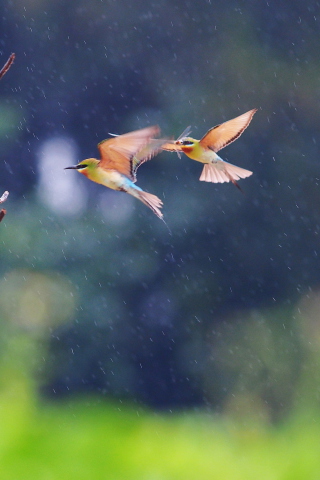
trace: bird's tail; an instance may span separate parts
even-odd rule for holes
[[[236,166],[224,161],[217,164],[205,164],[200,177],[200,181],[203,181],[215,183],[223,183],[231,181],[233,183],[239,188],[239,187],[236,181],[241,178],[245,178],[250,176],[253,172]]]
[[[161,207],[162,209],[163,203],[158,197],[154,195],[141,190],[137,191],[136,190],[137,197],[154,212],[159,218],[163,220],[163,215],[161,211],[160,212]]]

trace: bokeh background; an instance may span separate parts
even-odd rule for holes
[[[1,191],[10,190],[6,216],[0,225],[0,430],[0,457],[5,479],[109,478],[114,479],[319,479],[320,281],[319,239],[320,223],[319,103],[320,97],[319,27],[320,9],[318,2],[292,0],[270,1],[159,0],[155,2],[112,0],[14,0],[1,3],[0,65],[15,51],[16,61],[0,82],[0,131]],[[172,233],[144,205],[129,196],[97,185],[65,167],[97,154],[96,144],[111,133],[121,133],[159,123],[163,134],[176,137],[190,124],[197,139],[213,126],[254,108],[260,108],[242,137],[220,153],[223,158],[255,173],[241,182],[244,195],[232,186],[200,183],[201,164],[164,152],[138,170],[138,185],[163,199],[165,219]]]

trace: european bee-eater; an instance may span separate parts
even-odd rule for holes
[[[75,169],[94,182],[99,183],[114,190],[123,191],[133,196],[141,201],[146,205],[161,219],[163,219],[163,215],[160,209],[164,203],[156,196],[146,192],[135,185],[137,169],[141,164],[150,159],[160,151],[162,146],[168,139],[154,139],[153,137],[159,134],[160,130],[158,126],[152,126],[146,128],[118,136],[114,135],[111,139],[104,140],[98,144],[101,159],[90,158],[82,161],[76,165],[65,168],[68,169]]]
[[[164,144],[161,149],[169,151],[183,152],[192,159],[205,164],[200,177],[200,181],[219,183],[229,182],[230,181],[240,189],[239,185],[235,181],[250,176],[252,172],[228,163],[218,156],[216,152],[223,148],[237,139],[248,126],[257,109],[252,109],[244,114],[212,128],[203,136],[200,141],[188,136],[191,132],[190,127],[185,130],[176,141]]]

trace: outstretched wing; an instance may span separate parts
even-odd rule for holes
[[[254,114],[256,113],[257,109],[253,109],[233,119],[221,124],[214,127],[209,130],[200,141],[200,145],[204,147],[204,148],[208,148],[216,152],[223,148],[237,139],[243,132],[248,126],[251,121]]]
[[[109,170],[115,170],[133,180],[134,180],[134,173],[137,167],[134,167],[133,159],[137,153],[141,151],[147,144],[149,144],[153,137],[159,134],[160,130],[158,126],[153,126],[121,135],[103,141],[98,144],[98,148],[101,156],[100,167]]]
[[[137,170],[141,164],[149,160],[159,153],[162,149],[163,145],[168,142],[168,138],[162,139],[151,139],[149,143],[145,146],[133,157],[132,162],[132,173],[135,183],[136,179],[136,174]]]

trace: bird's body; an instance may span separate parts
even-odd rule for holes
[[[182,145],[181,150],[190,158],[201,163],[213,163],[222,159],[212,150],[203,148],[198,140],[194,139],[191,137],[186,137],[189,141],[194,143],[191,145]]]
[[[98,144],[98,148],[102,159],[89,158],[82,161],[77,165],[66,168],[69,169],[75,169],[94,182],[101,184],[111,189],[128,193],[141,201],[150,208],[158,217],[162,219],[163,215],[160,209],[162,206],[162,202],[159,198],[152,194],[145,192],[135,184],[136,178],[136,172],[139,166],[144,162],[150,159],[160,151],[162,145],[167,141],[164,139],[154,139],[153,137],[159,133],[159,128],[155,126],[143,129],[114,137],[103,141]]]
[[[91,180],[95,182],[103,185],[111,189],[116,190],[122,191],[128,188],[137,188],[131,180],[122,174],[115,170],[105,170],[99,166],[100,161],[94,158],[90,158],[83,161],[87,166],[87,168],[79,169],[82,174]],[[81,165],[81,161],[79,165]]]
[[[205,164],[199,180],[216,183],[232,182],[239,188],[236,180],[250,176],[252,172],[231,164],[223,160],[216,152],[223,148],[238,138],[249,124],[253,116],[257,110],[253,109],[240,116],[210,129],[200,141],[188,136],[191,130],[189,126],[176,141],[167,143],[162,146],[163,150],[179,152],[183,152],[190,158],[194,160]]]

